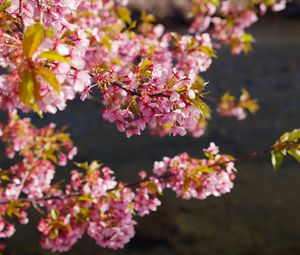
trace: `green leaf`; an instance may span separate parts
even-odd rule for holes
[[[36,103],[40,98],[40,85],[37,79],[36,78],[35,74],[29,71],[23,71],[20,75],[21,79],[19,85],[19,97],[22,102],[27,106],[36,112],[42,119],[42,114],[38,107]]]
[[[151,194],[160,194],[159,190],[158,189],[157,184],[152,181],[148,181],[146,184],[146,186],[149,190]]]
[[[90,202],[94,200],[88,195],[86,194],[83,195],[78,198],[78,200],[83,202],[86,201]]]
[[[46,158],[50,160],[51,161],[56,164],[57,162],[57,157],[54,155],[50,153],[47,153]]]
[[[199,50],[206,54],[208,57],[215,58],[217,57],[216,53],[213,48],[206,46],[203,45],[199,47]]]
[[[221,5],[220,4],[220,0],[210,0],[209,2],[214,5],[217,6]]]
[[[255,42],[255,41],[254,37],[250,34],[248,33],[246,33],[242,35],[241,38],[243,42],[251,42],[249,43],[254,42]]]
[[[135,97],[133,97],[129,105],[131,111],[136,114],[139,115],[141,115],[141,111],[139,107]]]
[[[45,34],[44,27],[40,23],[36,23],[30,26],[29,26],[25,32],[23,42],[23,54],[28,57],[31,58],[32,56],[36,51],[42,42]]]
[[[47,30],[45,32],[45,36],[51,39],[53,39],[54,33],[54,29],[52,26],[51,28],[47,28]]]
[[[142,72],[144,72],[148,70],[153,64],[153,62],[151,60],[145,59],[139,64],[139,70]]]
[[[287,132],[282,135],[279,140],[278,143],[287,142],[298,142],[298,141],[300,138],[300,129],[296,129],[291,132]]]
[[[152,23],[156,22],[156,18],[151,14],[146,13],[144,10],[143,10],[141,14],[141,19],[142,23]],[[174,32],[173,34],[175,34]]]
[[[89,170],[94,171],[98,170],[102,165],[101,163],[95,160],[91,162],[89,166]]]
[[[0,179],[3,181],[10,181],[10,178],[8,174],[2,173],[0,171]]]
[[[124,7],[121,7],[117,9],[117,14],[118,18],[122,20],[125,24],[130,24],[131,22],[131,14],[128,8]]]
[[[59,213],[56,209],[52,208],[50,212],[51,216],[53,220],[57,220],[59,217]]]
[[[145,59],[139,64],[139,71],[141,75],[147,77],[147,78],[151,78],[152,74],[150,69],[152,68],[153,64],[153,62],[151,60]]]
[[[26,105],[30,107],[35,103],[34,86],[33,76],[31,72],[27,71],[25,71],[21,73],[21,80],[19,84],[19,96],[22,102]]]
[[[210,107],[199,98],[194,99],[190,99],[188,98],[194,105],[196,107],[200,110],[202,115],[203,115],[204,118],[210,118]]]
[[[56,77],[57,76],[48,69],[44,67],[39,67],[35,70],[37,74],[42,76],[49,84],[53,89],[55,92],[59,93],[60,91],[60,84]]]
[[[11,6],[11,1],[9,0],[8,1],[4,1],[0,6],[0,12],[3,12],[4,11]]]
[[[32,105],[32,109],[36,111],[39,115],[40,114],[39,110],[36,104],[40,99],[41,95],[40,94],[40,85],[39,81],[38,81],[36,76],[34,72],[32,75],[32,76],[34,88],[34,99],[35,103]]]
[[[206,166],[199,166],[194,170],[200,171],[198,172],[209,173],[213,173],[214,171],[215,170]]]
[[[79,215],[79,219],[83,219],[83,220],[87,218],[89,215],[89,209],[85,207],[80,207],[80,211],[78,217]]]
[[[209,159],[213,159],[214,157],[214,155],[205,151],[204,152],[205,157],[207,157]]]
[[[288,141],[293,142],[297,142],[300,138],[300,129],[296,129],[292,131],[289,135]]]
[[[287,151],[289,155],[290,155],[294,158],[300,163],[300,150],[289,150]]]
[[[248,53],[252,50],[252,46],[251,44],[256,41],[255,40],[254,37],[250,34],[248,33],[246,33],[242,35],[240,39],[241,41],[242,44],[243,42],[244,50],[243,48],[244,53]]]
[[[82,163],[78,162],[74,162],[75,166],[76,166],[86,171],[89,171],[89,164],[86,162]]]
[[[64,56],[63,56],[57,52],[52,50],[48,50],[50,51],[43,52],[37,57],[40,58],[44,58],[48,60],[50,60],[62,62],[70,62],[67,60],[69,59]]]
[[[189,178],[185,178],[183,185],[183,188],[184,192],[188,192],[188,191],[190,188],[191,183],[191,179]]]
[[[106,35],[105,34],[102,38],[102,42],[104,46],[109,50],[107,51],[110,51],[112,47],[111,39]]]
[[[277,170],[281,165],[283,161],[284,157],[284,156],[281,151],[272,151],[271,156],[271,160],[274,170]]]

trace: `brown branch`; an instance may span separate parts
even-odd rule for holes
[[[115,82],[111,84],[125,91],[129,94],[133,96],[136,96],[141,97],[142,95],[142,94],[136,91],[133,91],[128,89],[124,87],[119,83],[117,82]],[[203,99],[204,99],[213,103],[218,104],[219,104],[219,100],[215,98],[212,96],[205,94],[207,95],[203,95]],[[169,96],[161,92],[161,93],[148,94],[149,97],[164,97],[169,98]],[[181,80],[177,82],[179,82],[184,80],[185,79],[181,79]]]
[[[22,15],[23,10],[22,7],[22,1],[24,0],[19,0],[19,8],[18,6],[19,10],[19,15]]]
[[[19,7],[18,5],[19,13],[17,15],[20,21],[21,25],[21,26],[17,23],[15,23],[16,26],[21,33],[22,35],[24,32],[24,27],[25,27],[23,18],[22,17],[23,13],[22,2],[24,0],[19,0]]]
[[[225,161],[220,163],[216,163],[206,166],[209,168],[226,165],[226,164],[231,163],[239,163],[244,162],[252,158],[260,157],[272,152],[274,150],[280,148],[280,150],[293,148],[295,146],[299,144],[293,143],[283,143],[279,145],[274,145],[266,149],[256,152],[249,153],[231,160]],[[138,186],[143,183],[149,182],[151,180],[147,179],[125,185],[125,187],[129,187],[130,188]],[[169,173],[167,173],[161,176],[157,176],[158,179],[163,180],[171,177],[175,174]]]
[[[132,91],[124,87],[119,83],[118,82],[115,82],[111,84],[121,89],[134,96],[138,96],[140,97],[143,96],[139,93],[135,91]]]
[[[239,163],[244,162],[250,159],[262,156],[267,154],[277,149],[283,150],[284,149],[289,149],[293,148],[299,144],[293,143],[283,143],[281,144],[277,144],[263,150],[255,152],[252,152],[236,158],[226,161],[209,165],[207,166],[210,168],[218,166],[223,166],[229,163]],[[73,192],[75,193],[67,194],[68,195],[51,196],[34,199],[24,198],[20,198],[13,200],[6,200],[0,201],[0,205],[3,205],[8,204],[13,201],[23,202],[27,202],[32,204],[35,205],[39,202],[43,202],[51,200],[63,200],[74,197],[80,197],[82,194],[79,192]],[[132,188],[137,187],[142,184],[150,181],[150,179],[145,179],[139,181],[127,184],[122,187],[125,188]],[[155,176],[160,180],[162,180],[167,179],[175,175],[171,173],[167,173],[161,176]],[[110,190],[108,190],[108,192],[112,192],[116,190],[120,189],[120,187],[117,187]]]
[[[142,94],[136,91],[133,91],[124,87],[121,83],[117,82],[114,82],[111,84],[125,91],[129,94],[133,96],[142,97]],[[220,102],[221,101],[217,99],[212,96],[206,94],[202,96],[204,100],[206,100],[210,102],[218,105]],[[153,98],[158,97],[162,97],[169,98],[170,96],[161,92],[161,93],[148,94],[148,96]],[[102,102],[101,102],[94,97],[89,95],[87,99],[89,99],[94,102],[102,104]],[[174,83],[176,84],[189,78],[183,78]],[[90,74],[93,78],[93,74],[91,73]],[[96,85],[95,83],[92,87]]]
[[[122,89],[128,93],[134,96],[142,97],[142,94],[136,91],[133,91],[126,88],[121,85],[120,83],[115,82],[111,84],[113,85],[121,89]],[[158,93],[154,94],[148,94],[149,97],[164,97],[169,98],[169,96],[165,94],[161,93]]]

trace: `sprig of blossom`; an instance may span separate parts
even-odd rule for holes
[[[126,183],[117,181],[112,170],[95,161],[89,163],[76,163],[76,168],[71,171],[70,182],[63,186],[52,182],[57,168],[60,163],[57,159],[59,154],[69,152],[69,160],[74,156],[73,146],[69,136],[59,131],[55,132],[53,125],[40,129],[33,126],[29,119],[19,119],[14,115],[2,131],[2,140],[14,151],[23,157],[22,161],[5,170],[0,170],[0,238],[10,238],[15,232],[15,224],[12,218],[18,219],[21,224],[29,224],[28,210],[31,206],[38,210],[42,215],[37,228],[41,233],[41,246],[46,249],[62,252],[70,250],[75,243],[86,233],[101,247],[115,249],[123,248],[135,235],[136,216],[142,217],[156,210],[161,204],[160,197],[167,188],[176,193],[177,197],[184,199],[205,199],[210,196],[218,197],[231,191],[236,174],[235,163],[271,152],[273,165],[278,167],[284,155],[288,154],[299,160],[299,150],[300,132],[297,130],[284,134],[276,144],[266,150],[248,154],[240,158],[235,158],[229,155],[220,154],[219,149],[213,142],[208,148],[203,150],[205,158],[196,158],[183,153],[173,157],[164,157],[162,161],[155,162],[153,168],[153,174],[148,176],[144,170],[139,173],[140,180],[135,183]]]
[[[166,127],[172,135],[184,135],[188,132],[194,132],[208,115],[206,106],[203,100],[203,84],[199,83],[200,75],[209,68],[220,44],[231,44],[234,54],[249,50],[252,38],[244,30],[255,22],[260,8],[267,7],[276,11],[284,7],[284,1],[254,1],[248,6],[242,8],[228,1],[194,1],[193,15],[194,21],[190,34],[184,35],[166,32],[161,24],[156,24],[153,16],[143,13],[140,24],[132,20],[130,12],[126,7],[127,1],[75,1],[71,0],[37,1],[2,0],[0,4],[0,53],[0,65],[6,69],[6,74],[0,76],[0,108],[11,113],[16,109],[24,111],[35,110],[40,116],[44,112],[54,113],[58,110],[65,110],[67,100],[73,100],[78,92],[83,100],[91,90],[91,80],[96,81],[103,97],[104,111],[104,118],[116,124],[117,128],[129,137],[141,133],[148,125],[150,129],[156,130],[162,126]],[[135,96],[130,95],[129,91],[134,92]]]

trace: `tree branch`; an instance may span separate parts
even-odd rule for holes
[[[240,163],[248,160],[253,158],[260,157],[269,153],[276,149],[280,148],[280,150],[293,148],[299,144],[288,142],[280,144],[274,145],[263,150],[255,152],[252,152],[230,160],[221,163],[217,163],[210,165],[206,167],[213,168],[211,167],[221,166],[225,165],[229,163]],[[79,192],[75,192],[70,194],[64,195],[44,197],[35,199],[23,198],[19,198],[15,200],[4,200],[0,201],[0,205],[3,205],[8,204],[13,201],[23,202],[27,202],[33,204],[33,205],[39,202],[43,202],[51,200],[63,200],[68,198],[77,197],[83,195]],[[150,181],[150,179],[145,179],[143,180],[127,184],[122,187],[121,188],[132,188],[136,187],[144,183],[146,183]],[[161,176],[157,176],[158,179],[161,180],[167,179],[175,175],[171,173],[167,173]],[[110,190],[108,190],[108,192],[112,192],[119,189],[121,187],[117,187]]]

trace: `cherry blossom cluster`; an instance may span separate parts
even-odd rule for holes
[[[185,199],[197,198],[198,199],[205,199],[209,196],[219,196],[228,193],[233,187],[233,181],[235,177],[234,158],[228,155],[219,155],[219,148],[212,142],[209,147],[204,152],[207,158],[199,160],[200,159],[192,158],[186,153],[182,154],[173,158],[164,157],[163,161],[154,163],[154,173],[158,176],[171,175],[167,183],[166,182],[166,187],[171,189],[176,193],[178,197]]]
[[[133,218],[133,202],[134,194],[131,190],[121,186],[116,182],[112,172],[107,166],[100,169],[100,165],[96,162],[92,162],[90,165],[86,164],[80,164],[86,172],[84,173],[74,169],[71,173],[71,183],[67,185],[65,191],[53,189],[50,193],[55,196],[64,197],[64,199],[49,200],[42,205],[46,207],[48,212],[47,217],[40,220],[38,228],[42,235],[41,244],[42,247],[54,251],[67,251],[81,238],[85,231],[95,240],[97,244],[103,247],[115,249],[123,247],[134,235],[134,226],[136,223]]]
[[[29,222],[27,211],[32,206],[43,213],[37,228],[42,233],[41,244],[43,248],[61,252],[69,250],[82,236],[85,232],[91,237],[102,247],[115,249],[122,248],[134,236],[135,216],[144,216],[157,209],[161,202],[159,197],[165,189],[172,189],[180,198],[187,199],[195,198],[204,199],[209,196],[219,196],[229,192],[233,186],[233,180],[235,176],[234,157],[220,154],[217,146],[211,142],[210,148],[203,150],[207,159],[195,159],[184,153],[173,158],[164,157],[163,161],[153,163],[153,176],[148,176],[144,170],[139,173],[140,181],[134,184],[128,184],[116,181],[113,170],[94,161],[90,164],[86,163],[76,163],[77,168],[71,171],[70,183],[63,186],[57,185],[53,180],[57,166],[66,164],[65,157],[71,160],[76,152],[76,150],[67,134],[54,130],[54,125],[38,129],[31,124],[30,119],[20,119],[14,114],[2,130],[1,139],[7,145],[9,158],[14,157],[12,151],[22,156],[23,160],[7,169],[0,170],[0,238],[9,238],[14,234],[15,228],[11,218],[17,218],[22,225]]]
[[[16,109],[24,111],[34,110],[41,115],[45,112],[55,113],[57,109],[62,110],[66,108],[66,101],[74,99],[77,92],[83,100],[88,96],[93,87],[98,87],[103,97],[104,118],[115,123],[119,131],[125,132],[128,137],[138,134],[148,126],[155,134],[157,129],[176,135],[184,135],[188,132],[197,137],[201,134],[200,128],[209,114],[209,107],[204,103],[203,92],[205,83],[200,75],[208,69],[216,55],[215,48],[221,44],[232,44],[234,54],[249,48],[252,37],[245,33],[245,29],[256,21],[258,11],[269,7],[276,11],[284,7],[284,1],[253,1],[250,6],[238,7],[230,1],[195,1],[193,10],[194,22],[191,27],[191,33],[186,35],[166,32],[161,24],[156,24],[153,16],[143,13],[140,22],[132,21],[130,12],[126,7],[127,1],[100,0],[96,1],[75,1],[69,0],[41,1],[1,0],[0,5],[1,15],[0,42],[0,64],[7,72],[0,77],[0,108],[11,113]]]
[[[104,103],[106,108],[103,114],[104,118],[111,122],[115,122],[119,131],[126,132],[127,137],[138,134],[148,126],[153,129],[163,126],[170,128],[170,133],[174,135],[185,135],[187,130],[191,130],[197,125],[200,120],[201,116],[204,117],[205,111],[208,108],[206,104],[197,99],[199,92],[194,90],[190,83],[190,78],[181,75],[175,71],[170,74],[160,66],[153,66],[153,62],[145,61],[138,65],[136,72],[118,79],[111,77],[105,79],[105,83],[100,82],[103,91]],[[147,77],[149,72],[153,73],[151,77]],[[143,80],[143,83],[139,83],[138,80]],[[166,82],[170,87],[165,87]],[[194,106],[198,102],[198,107]],[[123,81],[122,85],[118,82]]]
[[[242,52],[249,52],[251,49],[251,44],[255,39],[245,30],[258,21],[258,15],[265,15],[269,8],[273,11],[280,11],[286,8],[286,0],[252,0],[248,1],[212,0],[207,1],[197,0],[193,0],[194,7],[191,14],[194,17],[194,21],[189,31],[193,33],[204,32],[209,30],[211,37],[214,42],[216,47],[221,44],[225,44],[230,46],[233,54],[239,54]]]
[[[272,163],[277,168],[281,163],[284,155],[288,154],[297,159],[299,155],[300,129],[285,134],[269,149],[236,159],[229,155],[219,154],[219,148],[212,142],[208,148],[203,150],[205,157],[201,159],[195,158],[183,153],[172,158],[166,157],[154,163],[153,174],[148,176],[144,170],[139,173],[140,181],[129,184],[117,181],[112,170],[95,161],[91,163],[76,163],[76,168],[71,171],[70,182],[65,185],[52,182],[58,165],[65,165],[65,161],[58,160],[66,157],[71,160],[76,151],[68,135],[60,131],[54,131],[54,125],[39,129],[33,126],[29,119],[20,119],[16,116],[12,116],[7,125],[2,125],[1,138],[6,145],[23,157],[22,161],[0,172],[0,238],[9,238],[16,232],[13,219],[17,218],[21,224],[28,224],[28,208],[33,207],[42,215],[37,227],[41,234],[41,246],[52,251],[64,252],[70,250],[75,243],[86,233],[101,247],[113,249],[123,248],[135,235],[136,216],[142,217],[156,210],[161,204],[160,197],[166,189],[173,190],[180,199],[205,199],[210,196],[218,197],[231,191],[236,174],[235,163],[253,156],[263,155],[268,152],[272,152]],[[8,152],[9,157],[15,156]]]
[[[13,1],[2,1],[2,6],[6,4],[7,6],[1,13],[0,21],[6,25],[1,27],[0,34],[1,39],[0,48],[1,55],[0,60],[0,65],[6,69],[6,74],[1,75],[0,88],[0,108],[12,112],[17,108],[23,111],[28,111],[32,109],[39,112],[46,112],[55,113],[57,109],[62,110],[66,107],[66,101],[74,99],[77,92],[82,92],[86,86],[90,85],[90,77],[87,70],[85,70],[85,62],[84,57],[89,45],[89,40],[86,33],[75,24],[70,22],[75,10],[82,1],[66,1],[62,0],[54,1],[37,1],[33,0],[25,1],[11,0]]]
[[[252,113],[255,113],[259,108],[259,107],[256,100],[255,99],[251,99],[249,94],[247,90],[246,89],[242,89],[242,93],[240,97],[238,102],[236,102],[235,97],[229,93],[226,93],[222,96],[218,105],[218,111],[221,116],[231,116],[237,118],[238,120],[242,120],[246,118],[247,114],[247,110]]]
[[[77,149],[74,145],[69,135],[63,132],[63,130],[55,130],[55,124],[52,123],[45,127],[40,129],[36,128],[31,122],[30,118],[21,119],[18,115],[15,114],[10,116],[6,123],[0,123],[0,139],[6,146],[6,153],[7,157],[12,158],[18,153],[24,158],[28,159],[32,159],[36,158],[40,159],[49,160],[61,166],[66,165],[68,159],[71,160],[77,153]]]
[[[144,216],[157,209],[161,203],[158,197],[166,187],[174,190],[179,197],[186,199],[194,198],[203,199],[211,195],[218,196],[229,192],[233,186],[234,172],[234,166],[231,156],[219,155],[216,147],[213,143],[206,151],[208,159],[200,160],[194,159],[185,154],[180,155],[173,158],[166,158],[161,162],[156,162],[154,166],[154,176],[148,177],[144,171],[140,173],[141,180],[134,189],[128,185],[116,181],[112,171],[107,167],[101,167],[96,161],[90,164],[77,164],[84,169],[85,173],[73,169],[71,175],[71,184],[66,186],[65,192],[55,189],[50,190],[50,196],[64,199],[50,199],[45,202],[40,202],[39,205],[47,210],[47,217],[40,220],[38,228],[42,235],[41,243],[42,247],[54,251],[67,251],[81,238],[85,231],[101,247],[114,249],[123,248],[135,234],[134,227],[136,223],[134,216]]]
[[[98,0],[94,1],[56,0],[49,1],[35,0],[0,0],[0,66],[4,73],[0,75],[0,110],[7,112],[7,121],[0,123],[0,141],[6,145],[6,156],[14,161],[12,166],[0,169],[0,238],[10,238],[15,232],[15,219],[24,225],[29,222],[28,209],[33,207],[42,215],[37,227],[41,234],[41,246],[52,251],[67,252],[86,232],[101,247],[115,249],[122,248],[135,235],[136,216],[144,217],[161,205],[160,196],[166,188],[174,191],[180,199],[204,199],[210,196],[218,196],[228,193],[233,187],[236,159],[228,155],[220,154],[217,146],[213,143],[204,151],[205,159],[192,158],[186,152],[172,158],[166,157],[154,163],[153,174],[149,175],[144,171],[139,172],[140,180],[132,185],[117,181],[112,170],[95,161],[91,163],[77,163],[71,173],[70,181],[65,183],[54,183],[55,174],[58,168],[73,160],[78,150],[64,129],[56,130],[54,123],[39,129],[32,124],[29,118],[20,119],[16,113],[33,111],[41,116],[45,113],[55,113],[66,108],[68,100],[73,100],[78,93],[82,100],[93,98],[96,91],[100,92],[104,118],[115,125],[120,132],[125,132],[128,137],[139,134],[147,128],[155,135],[185,135],[189,133],[195,137],[201,137],[204,133],[212,111],[206,102],[216,102],[220,116],[233,116],[240,120],[246,117],[246,111],[256,112],[257,104],[244,89],[238,101],[228,92],[219,101],[207,95],[203,72],[208,70],[216,55],[216,50],[223,45],[230,45],[234,54],[250,51],[253,37],[246,33],[246,28],[255,23],[259,15],[265,14],[268,8],[277,12],[285,7],[285,0],[252,0],[244,7],[227,0],[194,0],[191,14],[194,19],[188,34],[166,32],[163,25],[156,23],[154,16],[143,12],[139,21],[133,21],[126,0]],[[299,158],[299,144],[287,147],[286,143],[297,143],[300,137],[297,130],[284,137],[276,146],[271,148],[274,165],[280,165],[283,156],[288,153],[295,158]],[[0,252],[5,248],[0,243]]]
[[[0,201],[6,203],[0,204],[0,238],[8,238],[14,234],[15,228],[13,224],[9,222],[8,218],[16,217],[22,224],[28,224],[27,210],[30,205],[27,201],[22,202],[18,200],[25,196],[29,199],[39,199],[45,196],[46,192],[51,188],[52,183],[55,173],[55,165],[65,165],[67,160],[72,160],[77,151],[68,135],[62,132],[53,130],[56,125],[52,124],[41,129],[35,128],[31,123],[30,119],[19,119],[17,115],[12,115],[6,124],[1,123],[0,134],[1,141],[6,144],[6,153],[9,158],[14,158],[17,154],[22,157],[22,161],[13,165],[7,169],[0,169]]]
[[[125,132],[128,137],[138,134],[148,126],[153,134],[163,135],[167,134],[178,135],[186,135],[188,131],[195,137],[199,137],[204,133],[206,120],[210,111],[203,98],[205,83],[199,73],[205,72],[210,66],[216,54],[214,48],[221,44],[232,44],[235,52],[240,54],[241,50],[247,51],[253,39],[250,35],[245,33],[245,29],[256,21],[257,13],[256,6],[254,5],[243,8],[233,5],[230,1],[200,1],[196,1],[194,13],[195,20],[193,24],[189,35],[180,35],[176,33],[163,33],[163,26],[154,24],[154,16],[143,13],[141,19],[143,23],[136,25],[138,33],[131,32],[118,38],[114,29],[114,36],[107,37],[107,32],[102,40],[103,48],[106,54],[114,53],[119,59],[113,58],[110,64],[106,57],[94,70],[93,76],[103,94],[105,110],[103,115],[105,119],[115,123],[119,131]],[[223,116],[234,115],[241,119],[245,116],[245,107],[236,106],[234,110],[219,111]],[[121,20],[131,28],[132,24],[129,14],[122,10]],[[205,28],[201,28],[201,24],[196,22],[199,17],[210,20]],[[230,31],[211,21],[217,19],[217,15]],[[279,10],[280,3],[274,2],[267,4],[275,10]],[[224,96],[222,100],[222,110],[225,104],[231,105],[229,98]],[[122,47],[129,37],[133,43],[127,43],[127,53]],[[137,61],[133,69],[125,61]],[[227,24],[233,20],[232,16],[237,17],[231,26]],[[218,29],[226,35],[218,35]],[[83,97],[88,96],[88,89]],[[203,13],[204,8],[210,11]],[[228,102],[224,101],[228,98]]]

